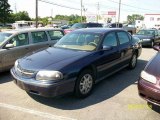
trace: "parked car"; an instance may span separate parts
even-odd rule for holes
[[[64,30],[65,34],[70,33],[72,31],[76,30],[77,29],[88,28],[92,28],[103,27],[103,25],[99,23],[77,23],[73,24],[69,29],[66,29]]]
[[[10,31],[0,32],[0,64],[0,72],[8,70],[13,66],[15,61],[19,58],[29,53],[39,49],[44,49],[56,43],[64,34],[63,30],[59,29],[53,29],[41,28],[39,29],[28,29],[14,30]]]
[[[154,49],[158,51],[158,53],[149,61],[144,69],[141,73],[140,77],[138,81],[138,89],[140,97],[141,97],[150,103],[152,103],[156,105],[159,105],[160,107],[160,66],[159,62],[160,58],[160,46],[155,45],[154,48]]]
[[[145,46],[149,45],[149,46],[153,47],[154,43],[159,42],[160,42],[160,35],[158,34],[158,30],[156,29],[141,29],[143,30],[139,30],[134,36],[140,38],[142,41],[142,45]]]
[[[139,46],[129,33],[121,29],[111,29],[95,28],[89,29],[82,29],[74,31],[66,35],[57,42],[54,46],[42,51],[29,55],[17,60],[14,66],[11,70],[11,73],[14,78],[14,82],[21,88],[25,90],[30,93],[42,96],[50,97],[60,95],[71,92],[74,92],[77,97],[84,97],[88,96],[91,92],[94,86],[94,84],[102,80],[112,74],[128,66],[131,69],[135,69],[137,61],[137,57],[141,54],[141,46]]]
[[[119,23],[109,23],[107,24],[106,24],[102,27],[107,28],[122,28],[128,32],[132,34],[135,34],[136,32],[136,27],[134,25],[130,25],[128,24],[124,25],[121,23],[117,24]]]
[[[64,25],[60,27],[63,29],[68,29],[74,24],[70,24],[68,25]]]

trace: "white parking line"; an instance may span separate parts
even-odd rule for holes
[[[12,105],[3,103],[0,103],[0,107],[6,108],[19,111],[32,114],[42,117],[55,120],[77,120],[75,119],[66,117],[54,115],[49,113],[42,112],[30,109],[24,108],[17,106]]]

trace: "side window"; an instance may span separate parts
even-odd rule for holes
[[[50,35],[51,40],[57,40],[63,37],[65,35],[61,32],[63,31],[57,31],[59,30],[55,31],[57,30],[51,30],[53,31],[48,31],[49,37]]]
[[[158,36],[158,31],[155,31],[155,35]]]
[[[34,32],[30,33],[32,34],[32,39],[33,43],[36,43],[48,41],[47,35],[46,35],[45,31],[37,31],[39,32]]]
[[[104,46],[117,46],[117,41],[115,33],[111,33],[107,34],[108,35],[104,38],[103,45]]]
[[[129,42],[129,38],[126,32],[119,32],[117,33],[119,40],[120,44],[124,44]]]
[[[29,44],[29,40],[28,33],[24,33],[20,34],[12,38],[9,42],[9,43],[14,45],[15,47],[19,46],[28,45]]]

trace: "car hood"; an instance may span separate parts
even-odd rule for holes
[[[140,39],[153,39],[153,36],[149,35],[139,35],[135,34],[135,35],[132,36],[134,37],[138,37]]]
[[[63,49],[51,47],[51,48],[46,49],[42,51],[37,52],[24,57],[18,60],[20,66],[25,69],[38,71],[38,70],[47,68],[48,69],[50,65],[56,64],[56,66],[65,66],[66,64],[70,64],[69,61],[72,62],[89,54],[91,53],[89,52],[83,51],[79,51],[73,50]],[[63,65],[61,64],[62,62],[63,64]],[[56,67],[55,69],[57,69]]]
[[[158,52],[155,57],[152,58],[147,65],[144,70],[148,73],[157,77],[160,78],[160,52]]]

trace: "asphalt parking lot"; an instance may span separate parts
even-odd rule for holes
[[[152,105],[152,109],[148,107],[147,102],[142,99],[138,96],[137,85],[137,80],[139,76],[140,72],[151,57],[153,57],[157,52],[150,48],[143,48],[142,55],[139,57],[137,67],[133,70],[129,70],[125,69],[97,84],[94,90],[92,95],[84,99],[78,99],[71,95],[66,96],[57,98],[45,98],[33,95],[30,95],[16,86],[13,82],[9,72],[0,73],[0,120],[77,120],[135,120],[160,120],[160,108]]]

